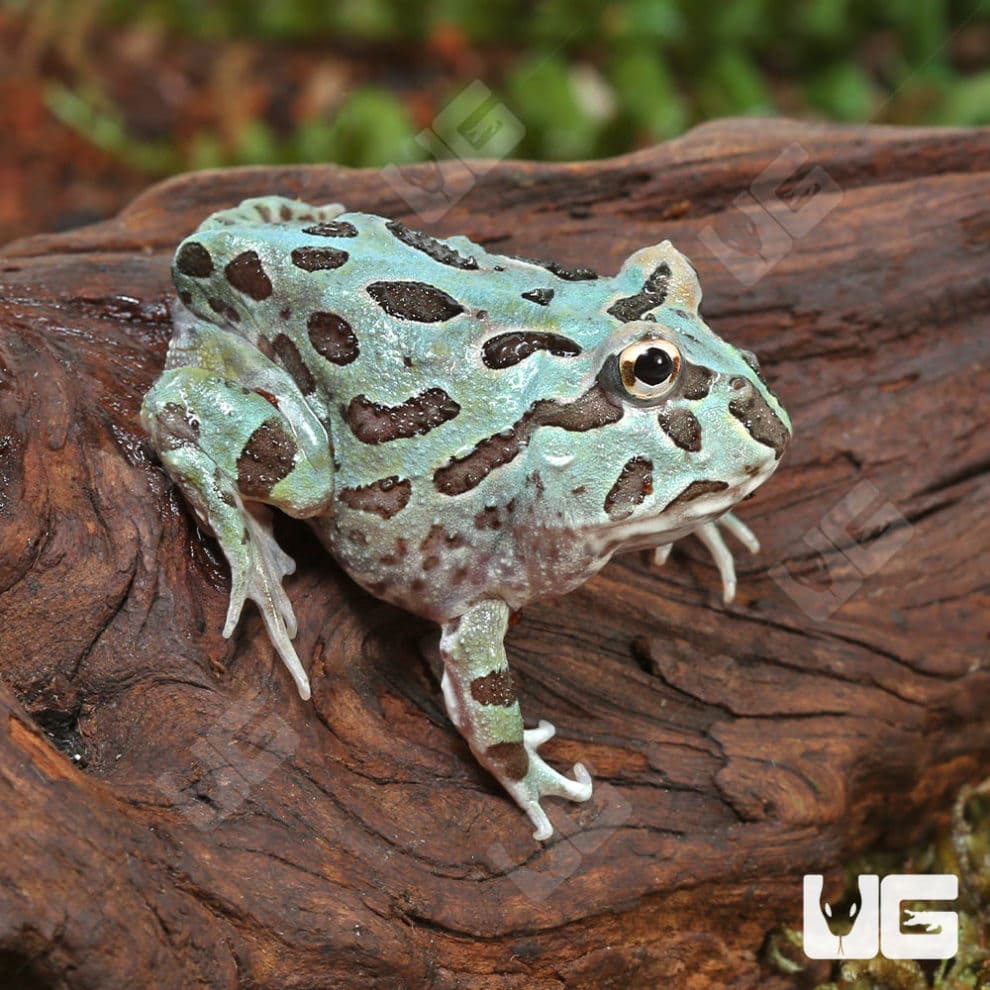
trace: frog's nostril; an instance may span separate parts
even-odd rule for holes
[[[749,385],[749,382],[744,378],[737,376],[731,379],[729,383],[730,387],[734,390],[739,391],[745,388]]]

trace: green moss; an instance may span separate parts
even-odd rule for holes
[[[103,33],[140,29],[169,38],[174,48],[205,43],[212,65],[227,46],[248,42],[256,49],[308,57],[311,70],[325,52],[343,67],[338,84],[347,90],[322,110],[298,113],[283,106],[267,110],[293,119],[237,121],[242,133],[220,137],[179,128],[151,143],[138,136],[122,111],[94,93],[92,78],[50,86],[47,103],[59,119],[120,159],[153,175],[204,165],[332,160],[357,166],[429,158],[427,147],[410,139],[428,122],[424,110],[443,116],[443,97],[480,79],[526,128],[515,154],[544,159],[581,159],[615,154],[676,135],[698,122],[725,115],[784,113],[849,121],[971,125],[990,123],[989,0],[738,0],[703,5],[690,0],[490,0],[422,0],[414,5],[402,0],[261,0],[247,5],[238,0],[148,0],[143,5],[115,0],[92,0],[90,30]],[[71,0],[6,0],[10,8],[42,25],[41,34],[56,33]]]

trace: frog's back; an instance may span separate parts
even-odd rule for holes
[[[548,359],[569,379],[568,389],[578,394],[590,385],[590,369],[573,360],[600,339],[603,309],[614,288],[589,269],[572,269],[493,254],[462,236],[442,241],[376,215],[346,211],[338,205],[317,207],[269,196],[211,216],[177,250],[172,269],[181,301],[199,318],[246,340],[291,375],[333,434],[343,482],[359,486],[394,470],[398,461],[408,470],[431,471],[461,448],[468,449],[492,434],[493,409],[506,429],[522,417],[536,397],[548,396]],[[413,439],[448,421],[441,450]]]
[[[287,332],[297,344],[308,340],[320,356],[344,368],[359,357],[363,335],[378,359],[389,360],[389,348],[404,351],[397,359],[436,358],[449,351],[461,361],[465,342],[484,340],[487,328],[517,328],[521,331],[569,334],[578,345],[594,341],[601,330],[588,302],[597,273],[497,255],[461,236],[442,241],[371,213],[346,212],[341,206],[312,207],[276,197],[248,200],[233,209],[214,214],[178,247],[172,269],[181,300],[199,316],[247,337]],[[447,348],[435,346],[438,338],[447,342]]]

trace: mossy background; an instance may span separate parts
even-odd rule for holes
[[[0,115],[17,175],[0,193],[0,234],[63,227],[112,212],[149,181],[184,170],[227,165],[333,161],[354,166],[399,164],[428,156],[416,137],[467,84],[480,79],[523,125],[522,139],[510,151],[514,157],[573,160],[617,154],[676,136],[696,123],[732,114],[772,114],[855,122],[965,125],[990,124],[990,0],[730,0],[710,4],[687,0],[487,0],[251,0],[0,0],[0,51],[6,54],[0,86]],[[67,190],[85,177],[77,202]],[[53,157],[61,168],[51,177]]]

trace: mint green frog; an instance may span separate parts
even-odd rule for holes
[[[231,594],[224,635],[231,636],[246,599],[252,598],[303,699],[311,697],[308,675],[292,644],[297,622],[281,582],[295,567],[273,538],[270,506],[307,521],[348,575],[374,595],[442,625],[443,696],[451,718],[474,752],[531,819],[540,841],[553,833],[541,799],[552,795],[583,802],[593,793],[590,776],[580,763],[569,777],[548,766],[537,750],[555,731],[549,721],[525,730],[503,643],[511,613],[541,595],[566,593],[594,576],[615,553],[654,547],[661,563],[673,541],[693,532],[706,544],[719,568],[727,601],[735,591],[734,567],[723,529],[755,553],[758,541],[728,510],[764,482],[775,469],[791,435],[787,414],[763,380],[755,357],[718,338],[699,316],[700,288],[693,266],[668,241],[633,252],[615,276],[491,253],[462,236],[440,240],[378,216],[266,196],[210,216],[174,254],[174,333],[163,374],[145,398],[141,418],[164,465],[202,526],[216,536],[231,567]]]

